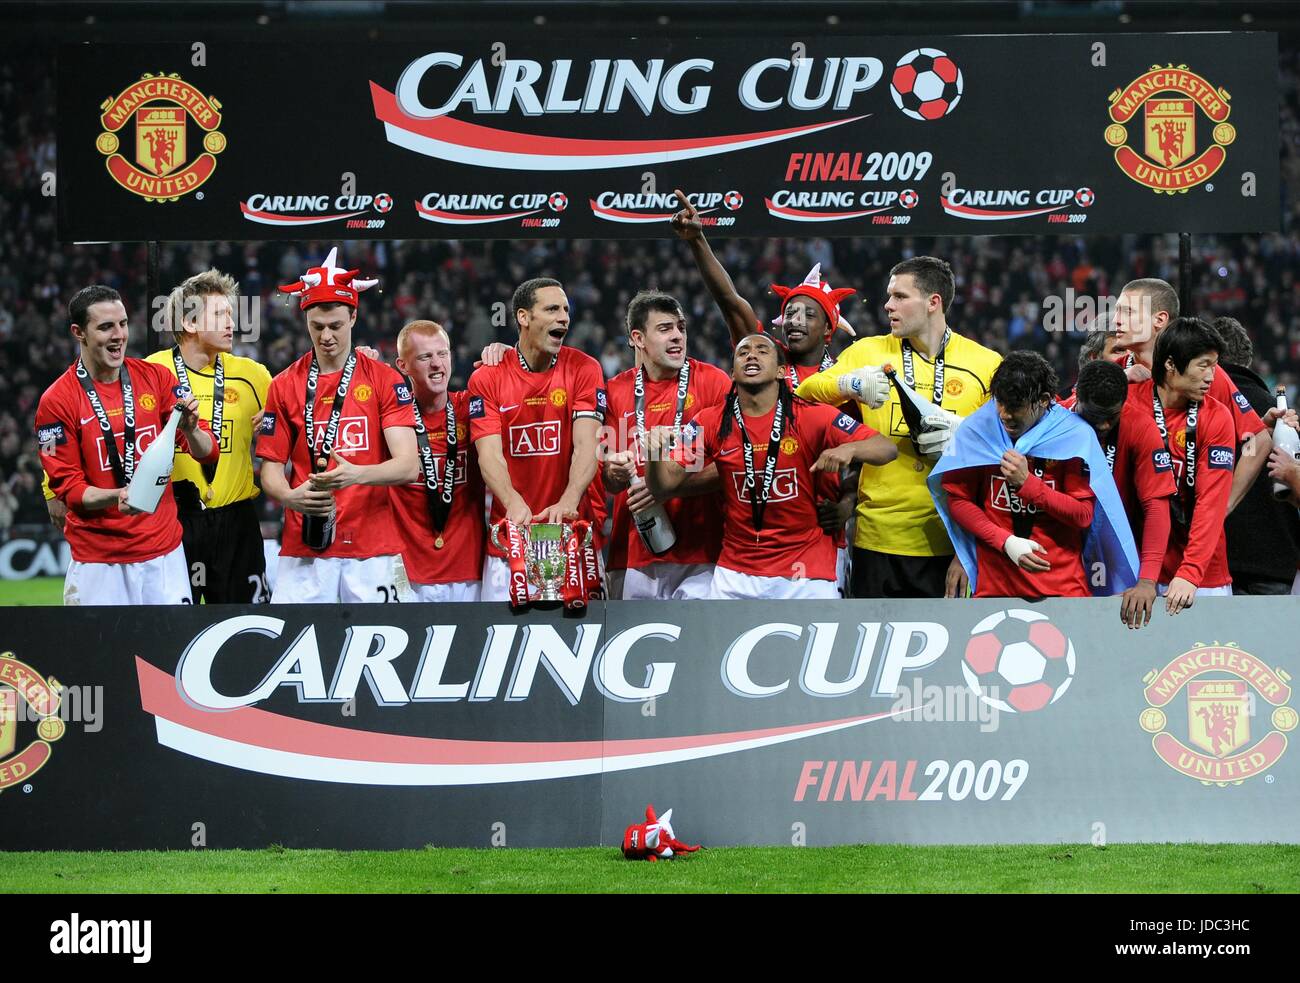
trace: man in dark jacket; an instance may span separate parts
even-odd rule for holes
[[[1272,495],[1272,480],[1266,470],[1261,473],[1235,510],[1226,519],[1227,552],[1234,594],[1289,595],[1300,556],[1300,520],[1293,506],[1275,501]],[[1276,405],[1276,397],[1261,377],[1249,367],[1253,359],[1253,347],[1250,337],[1239,321],[1229,316],[1214,319],[1213,326],[1224,344],[1218,367],[1225,371],[1261,418]]]

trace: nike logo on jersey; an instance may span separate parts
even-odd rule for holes
[[[498,412],[508,412],[518,408],[520,404],[514,404],[507,406],[501,406]]]
[[[92,414],[92,415],[79,421],[79,425],[83,426],[92,421],[96,419],[96,416]]]
[[[719,457],[727,457],[737,452],[738,448],[732,448],[730,449],[721,451],[716,455]]]

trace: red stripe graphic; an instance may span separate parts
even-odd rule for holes
[[[421,217],[427,220],[447,224],[483,224],[520,218],[535,214],[539,209],[510,213],[482,214],[469,214],[444,211],[425,207],[418,200],[415,204],[417,211]]]
[[[354,217],[365,213],[363,211],[313,216],[294,216],[256,210],[249,208],[245,202],[240,202],[240,209],[246,218],[264,224],[297,225],[317,224]]]
[[[784,206],[778,206],[769,198],[765,198],[765,203],[770,214],[776,217],[799,221],[836,221],[860,217],[889,210],[890,206],[868,210],[841,212],[825,212],[813,211]]]
[[[867,721],[892,715],[888,712],[802,724],[733,732],[644,739],[573,741],[475,741],[417,737],[363,731],[306,721],[250,707],[221,712],[200,710],[183,700],[174,677],[137,656],[136,663],[144,711],[190,729],[242,744],[322,758],[395,763],[453,765],[509,764],[617,757],[711,746]]]
[[[946,197],[941,196],[940,200],[945,213],[956,216],[982,220],[1006,220],[1037,216],[1060,210],[1069,206],[1073,202],[1067,202],[1057,206],[1034,209],[1014,211],[1003,211],[966,206],[953,205]]]
[[[493,128],[444,116],[422,119],[407,115],[398,104],[395,95],[372,81],[370,87],[375,117],[387,125],[389,140],[421,153],[454,153],[457,161],[486,166],[556,170],[583,167],[611,167],[655,159],[665,161],[711,155],[793,138],[865,119],[866,114],[781,129],[736,134],[667,139],[625,140],[554,137]]]

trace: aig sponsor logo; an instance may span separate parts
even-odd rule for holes
[[[157,428],[152,425],[136,431],[136,446],[137,460],[154,440],[157,434]],[[97,456],[101,470],[110,471],[112,466],[109,459],[104,438],[101,436],[96,438]],[[123,434],[119,432],[114,434],[114,440],[120,445]]]
[[[467,479],[467,451],[458,451],[455,477],[453,482],[456,486],[465,484]],[[445,455],[433,455],[433,467],[437,482],[441,483],[445,459]],[[411,483],[411,487],[425,488],[423,478]]]
[[[772,502],[791,500],[799,496],[799,487],[797,470],[793,468],[775,470],[771,491],[767,501]],[[750,492],[745,488],[745,478],[743,472],[733,472],[733,484],[738,500],[744,503],[748,503],[752,500]],[[760,475],[757,480],[762,480]]]
[[[369,423],[367,417],[340,417],[336,446],[338,450],[357,451],[370,451],[370,438]],[[315,445],[319,446],[323,441],[328,422],[317,420],[315,424]]]
[[[1014,514],[1037,514],[1037,508],[1021,500],[1002,475],[990,475],[990,505],[996,510]],[[1055,490],[1055,479],[1051,477],[1042,477],[1042,481],[1047,488]]]
[[[561,425],[559,421],[544,421],[536,423],[511,426],[509,433],[511,454],[515,457],[551,456],[560,454],[561,434]]]

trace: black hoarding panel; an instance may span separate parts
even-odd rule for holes
[[[527,40],[493,43],[450,39],[440,46],[212,44],[197,67],[187,45],[65,45],[59,61],[59,238],[82,241],[345,238],[658,238],[668,236],[675,187],[687,191],[710,235],[886,235],[1269,231],[1279,222],[1277,47],[1274,34],[827,37],[808,44],[780,38],[711,41],[548,39],[544,60]]]

